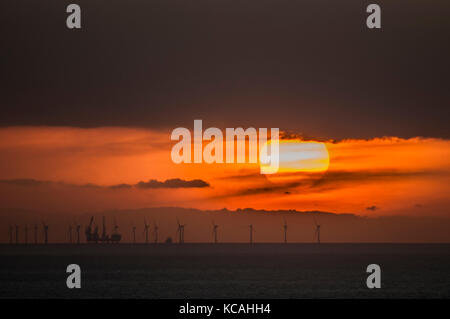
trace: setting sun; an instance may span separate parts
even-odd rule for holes
[[[310,141],[306,142],[298,140],[281,140],[279,146],[279,173],[310,172],[323,172],[327,170],[329,166],[329,156],[327,148],[325,144],[320,142],[314,142]],[[264,149],[271,142],[268,142],[264,147],[262,151],[268,151]],[[261,167],[266,164],[261,163]]]

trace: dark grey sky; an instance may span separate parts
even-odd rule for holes
[[[433,136],[449,138],[450,72],[450,0],[399,0],[395,1],[325,0],[161,0],[43,1],[3,0],[0,5],[1,65],[0,125],[65,125],[87,127],[111,125],[173,128],[180,125],[191,127],[195,118],[203,119],[206,126],[233,126],[276,127],[298,131],[309,135],[333,138],[394,135],[403,137],[416,136]],[[365,8],[370,2],[382,5],[382,30],[368,30],[365,25]],[[80,4],[82,11],[82,30],[69,30],[65,28],[66,6],[73,2]]]

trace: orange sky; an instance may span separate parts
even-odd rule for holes
[[[235,208],[318,210],[341,213],[347,212],[363,215],[426,215],[449,216],[450,140],[423,138],[402,139],[393,137],[367,140],[345,140],[326,143],[330,157],[329,171],[317,173],[287,173],[287,178],[260,175],[258,164],[173,164],[170,157],[171,147],[176,143],[170,140],[170,131],[154,131],[145,129],[112,127],[87,129],[58,127],[11,127],[0,129],[0,182],[1,209],[12,208],[40,209],[50,211],[98,210],[166,206],[194,207],[204,209]],[[153,179],[163,182],[174,178],[189,180],[198,179],[208,183],[210,187],[188,188],[140,188],[132,185]],[[127,183],[128,187],[108,187]]]

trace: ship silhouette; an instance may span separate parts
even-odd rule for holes
[[[97,243],[101,242],[108,243],[119,243],[121,239],[121,235],[118,231],[118,227],[115,220],[114,223],[114,227],[111,235],[106,234],[106,227],[105,218],[103,215],[102,222],[102,236],[99,235],[99,230],[98,226],[94,222],[94,217],[92,216],[89,224],[86,228],[85,232],[86,238],[87,243]]]

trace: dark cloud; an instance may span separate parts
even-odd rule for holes
[[[108,187],[111,189],[128,189],[133,187],[133,185],[127,184],[118,184],[116,185],[112,185]]]
[[[53,182],[46,181],[42,181],[33,179],[11,179],[9,180],[0,180],[0,183],[9,185],[24,186],[36,186],[49,185]]]
[[[7,180],[0,180],[0,184],[9,185],[21,186],[25,187],[29,187],[52,186],[61,186],[81,188],[105,188],[105,187],[91,183],[83,184],[74,184],[62,182],[47,181],[32,179],[11,179]],[[112,188],[115,186],[109,186]]]
[[[0,180],[1,184],[21,186],[29,187],[48,186],[61,186],[81,188],[110,189],[116,190],[123,189],[130,189],[134,187],[141,189],[174,188],[199,188],[210,187],[209,183],[199,179],[189,180],[184,180],[178,178],[174,179],[169,179],[165,181],[150,180],[147,182],[142,181],[134,185],[128,184],[119,184],[107,186],[102,186],[91,183],[85,184],[73,184],[61,182],[43,181],[32,179],[22,179]]]
[[[290,190],[298,187],[304,185],[302,182],[296,182],[277,184],[273,184],[268,182],[263,185],[259,187],[252,187],[243,189],[229,194],[218,196],[218,198],[234,197],[247,196],[262,194],[280,193],[287,194],[285,195],[291,194]]]
[[[311,180],[311,188],[328,188],[326,189],[341,187],[345,184],[374,181],[378,180],[380,181],[385,180],[387,181],[392,180],[405,179],[423,176],[432,176],[436,174],[442,174],[442,172],[436,171],[358,171],[354,172],[346,171],[328,171],[319,179]]]
[[[317,193],[350,186],[355,184],[376,181],[389,181],[424,176],[431,176],[437,174],[442,174],[442,172],[434,171],[412,171],[408,172],[396,171],[363,171],[359,172],[341,171],[331,171],[324,173],[285,173],[279,174],[285,177],[289,177],[290,181],[283,183],[272,183],[266,179],[261,181],[258,186],[248,188],[222,196],[223,197],[233,197],[275,193],[291,194],[294,189],[296,193],[300,193],[305,194],[313,192]],[[248,179],[254,176],[250,174],[243,176],[243,179]],[[234,176],[230,179],[238,179],[238,176]],[[297,181],[294,177],[298,177]]]
[[[309,140],[325,142],[336,142],[333,140],[325,139],[318,137],[311,136],[303,133],[299,133],[292,130],[285,130],[280,132],[280,139],[285,140],[294,140],[294,139],[298,140],[309,141]]]
[[[155,180],[150,180],[147,182],[142,181],[134,185],[138,188],[144,189],[165,188],[200,188],[209,187],[210,185],[206,182],[202,180],[198,179],[190,180],[184,180],[177,178],[175,179],[169,179],[163,182]]]

